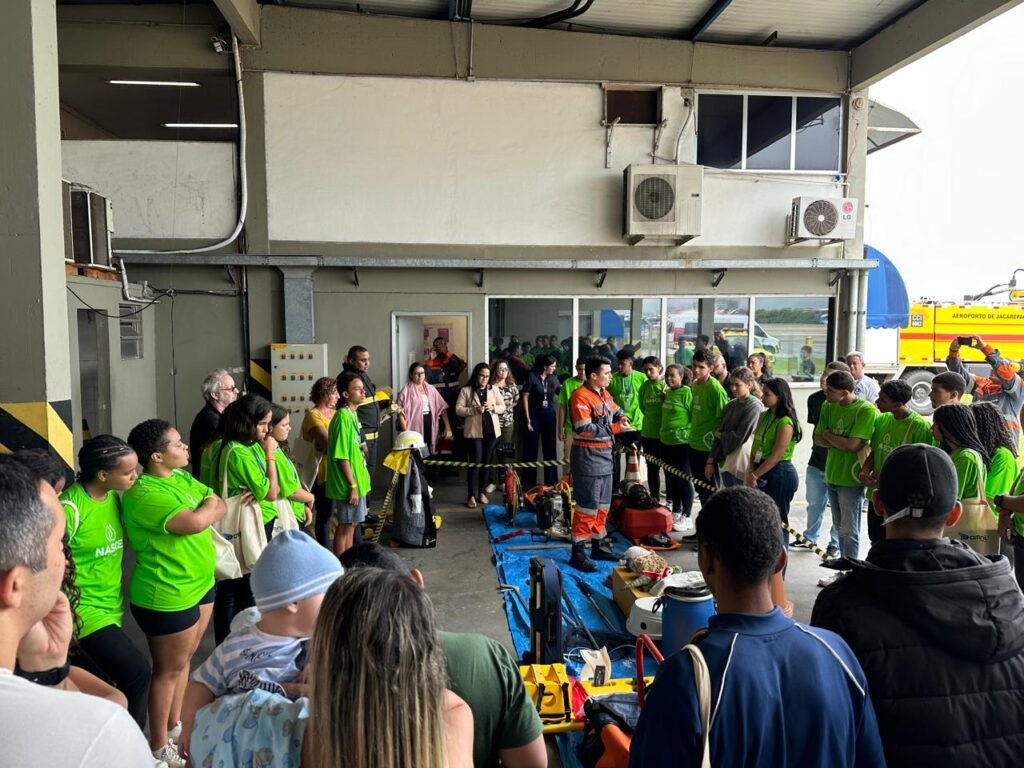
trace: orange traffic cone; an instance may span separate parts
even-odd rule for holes
[[[771,585],[771,593],[773,604],[781,609],[784,614],[788,617],[792,617],[794,610],[794,603],[786,598],[784,583],[781,572],[778,572],[773,575]]]
[[[640,483],[642,482],[640,471],[640,465],[639,452],[634,448],[626,448],[626,469],[624,477],[625,480]]]

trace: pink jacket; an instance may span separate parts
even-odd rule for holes
[[[408,384],[399,392],[396,402],[401,408],[407,429],[423,433],[423,411],[421,394],[414,384]],[[431,443],[428,447],[432,453],[436,450],[437,442],[440,436],[438,428],[441,414],[447,410],[447,405],[435,387],[428,383],[423,384],[429,402],[431,425]]]

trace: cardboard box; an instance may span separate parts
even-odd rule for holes
[[[622,566],[613,568],[612,581],[612,589],[614,601],[627,619],[631,609],[636,600],[643,597],[651,597],[649,593],[641,589],[631,588],[627,585],[639,577],[639,575]]]

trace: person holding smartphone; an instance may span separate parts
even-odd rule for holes
[[[1001,356],[998,350],[987,344],[978,336],[959,336],[951,341],[946,363],[949,370],[962,376],[967,384],[966,393],[972,395],[975,401],[994,403],[1014,433],[1014,437],[1019,441],[1021,433],[1020,415],[1024,402],[1024,383],[1017,374],[1009,360]],[[988,377],[980,376],[970,373],[964,364],[959,351],[962,346],[981,350],[992,370],[992,375]]]
[[[489,463],[501,430],[499,416],[505,412],[505,400],[500,391],[491,385],[491,369],[487,363],[478,363],[474,368],[467,384],[460,390],[456,405],[456,414],[464,420],[464,436],[468,450],[469,462],[477,465]],[[478,503],[486,505],[489,501],[483,490],[489,469],[479,466],[470,466],[467,471],[468,498],[467,507],[476,508]]]

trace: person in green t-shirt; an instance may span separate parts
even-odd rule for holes
[[[281,496],[276,462],[277,442],[270,434],[271,403],[258,395],[247,394],[228,406],[222,414],[220,426],[220,443],[213,465],[216,469],[212,486],[227,499],[249,493],[259,505],[268,542],[271,538],[277,511],[274,501]],[[247,575],[237,579],[223,579],[218,585],[213,618],[215,640],[219,644],[228,636],[233,617],[254,604]]]
[[[1018,475],[1008,494],[992,498],[998,514],[998,528],[1001,547],[1013,547],[1015,576],[1019,587],[1024,591],[1024,469]]]
[[[618,370],[613,376],[607,390],[615,402],[622,410],[634,428],[641,430],[643,418],[639,396],[640,389],[648,378],[641,372],[634,369],[634,353],[628,349],[623,349],[617,353],[616,357]]]
[[[338,391],[341,396],[339,407],[330,424],[328,439],[326,491],[328,497],[334,500],[334,513],[338,523],[333,542],[334,553],[339,556],[354,544],[355,527],[365,519],[367,512],[366,498],[370,490],[370,480],[365,461],[365,446],[360,425],[356,416],[358,405],[364,398],[363,383],[358,376],[345,374],[338,381]]]
[[[214,586],[215,554],[211,526],[223,517],[227,507],[217,495],[183,469],[189,464],[188,447],[171,423],[152,418],[133,427],[127,440],[145,470],[122,497],[123,526],[136,560],[129,586],[129,602],[134,619],[146,635],[153,666],[148,705],[150,746],[156,756],[176,754],[168,738],[168,730],[181,719],[181,700],[175,693],[186,685],[190,662],[211,618]]]
[[[692,415],[688,439],[690,465],[695,476],[707,480],[697,485],[697,492],[703,506],[713,492],[706,484],[718,487],[719,483],[718,465],[709,455],[714,442],[714,433],[719,429],[724,409],[730,398],[719,380],[712,375],[712,370],[717,354],[705,349],[698,349],[694,354],[692,366],[693,380],[690,386],[693,394]],[[706,478],[709,470],[712,478]]]
[[[473,712],[473,765],[477,768],[498,768],[499,764],[506,766],[535,766],[548,765],[540,717],[527,692],[515,661],[498,642],[477,634],[439,632],[450,689],[467,703]],[[364,568],[373,568],[402,575],[424,588],[424,578],[419,570],[410,568],[401,557],[375,543],[363,542],[349,550],[339,558],[348,575]]]
[[[693,393],[689,385],[690,375],[686,367],[676,364],[672,364],[667,367],[665,374],[666,389],[663,394],[659,438],[666,464],[688,475],[692,474],[690,464],[690,450],[688,442],[692,413]],[[691,480],[666,472],[666,482],[667,500],[673,516],[673,531],[684,532],[693,528],[691,516],[694,490]]]
[[[978,498],[979,494],[984,494],[990,458],[978,432],[974,414],[969,406],[961,404],[949,404],[938,407],[933,414],[932,433],[939,446],[950,455],[957,473],[958,481],[958,500]]]
[[[573,437],[573,427],[572,420],[568,415],[569,403],[572,395],[585,381],[585,370],[586,356],[579,356],[576,361],[575,366],[576,376],[562,381],[556,398],[558,407],[557,412],[556,432],[558,439],[563,442],[563,459],[568,463]]]
[[[1008,493],[1013,486],[1017,473],[1017,437],[994,403],[990,401],[974,401],[969,406],[975,419],[978,435],[990,458],[990,463],[985,488],[987,498],[991,500],[997,496]]]
[[[861,466],[860,478],[865,486],[875,489],[883,465],[891,452],[902,445],[922,443],[932,445],[931,426],[925,419],[909,407],[913,391],[905,381],[893,379],[882,384],[875,404],[880,413],[876,419],[870,445],[871,451]],[[882,519],[875,511],[873,503],[873,493],[868,493],[868,533],[871,544],[884,539],[885,535]]]
[[[760,414],[751,448],[751,467],[743,482],[750,487],[760,488],[772,498],[778,509],[782,523],[788,524],[790,505],[799,485],[799,476],[791,461],[796,444],[802,437],[802,430],[788,383],[780,377],[768,377],[762,382],[762,401],[766,409]],[[782,532],[783,545],[788,545],[788,532]]]
[[[279,498],[289,500],[297,520],[303,528],[309,528],[314,518],[313,509],[315,498],[311,491],[303,487],[296,468],[287,451],[291,429],[290,414],[286,408],[277,404],[272,404],[271,412],[270,435],[278,444],[275,455],[279,487]]]
[[[138,457],[126,442],[112,435],[100,435],[85,442],[78,454],[79,472],[77,480],[60,494],[66,520],[66,538],[76,570],[75,584],[81,592],[75,609],[81,623],[72,662],[113,682],[127,699],[129,711],[141,728],[145,727],[149,684],[151,671],[149,662],[123,630],[122,560],[124,540],[119,493],[128,490],[137,478]]]
[[[641,364],[647,379],[640,388],[639,397],[639,404],[643,417],[641,431],[641,439],[644,452],[664,461],[660,435],[662,416],[662,407],[666,385],[662,378],[663,365],[656,356],[647,356]],[[649,464],[647,468],[648,484],[651,495],[655,502],[659,502],[661,491],[661,484],[660,480],[661,470],[657,465]]]
[[[865,489],[859,476],[861,467],[859,455],[867,446],[872,436],[878,412],[874,405],[854,394],[854,379],[850,373],[838,371],[827,376],[825,384],[825,401],[814,432],[814,444],[827,448],[825,478],[834,525],[839,530],[839,547],[841,557],[855,559],[859,557],[861,509]]]

